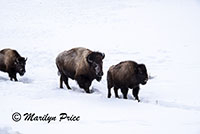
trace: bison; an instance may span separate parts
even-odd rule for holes
[[[56,59],[56,63],[58,70],[60,74],[60,88],[63,88],[63,80],[68,89],[72,89],[71,88],[68,83],[68,78],[71,78],[72,80],[76,80],[79,86],[79,87],[84,89],[86,93],[90,93],[89,88],[93,80],[95,79],[98,81],[100,81],[103,75],[102,64],[103,66],[103,60],[105,56],[105,54],[100,52],[95,52],[85,48],[79,47],[78,48],[74,48],[70,50],[66,51],[63,52],[58,55]]]
[[[132,93],[136,100],[140,101],[138,96],[139,90],[140,89],[139,84],[145,85],[147,83],[148,79],[147,70],[144,64],[137,64],[136,62],[132,61],[123,61],[116,65],[111,66],[108,71],[107,74],[107,78],[108,94],[108,98],[112,97],[111,96],[111,88],[114,87],[114,91],[116,99],[117,98],[119,98],[118,94],[118,90],[120,87],[124,99],[127,99],[128,89],[133,89],[132,92]]]
[[[15,50],[9,49],[4,49],[0,51],[0,70],[4,72],[7,72],[9,76],[11,81],[14,79],[16,81],[18,81],[17,78],[16,74],[19,73],[21,77],[22,76],[23,76],[26,71],[25,68],[26,63],[27,59],[28,58],[21,57],[19,53]]]

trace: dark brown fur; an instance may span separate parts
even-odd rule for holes
[[[71,89],[68,83],[68,78],[70,78],[77,81],[78,85],[82,88],[88,93],[89,93],[89,88],[91,84],[91,82],[95,79],[98,81],[100,81],[103,74],[102,67],[102,61],[105,55],[99,52],[94,52],[88,49],[79,47],[80,48],[74,48],[70,50],[66,51],[63,52],[58,55],[56,59],[56,63],[58,70],[60,73],[61,74],[60,79],[60,88],[63,88],[63,80],[66,85],[68,89]],[[96,74],[95,67],[98,66],[98,74]]]
[[[20,55],[16,50],[8,49],[4,49],[0,51],[0,70],[4,72],[7,72],[9,74],[10,80],[13,80],[18,81],[16,75],[18,72],[20,75],[24,75],[25,71],[25,64],[27,59],[24,59],[26,58],[20,56]]]
[[[143,64],[137,64],[136,62],[132,61],[123,61],[125,62],[120,62],[119,64],[111,66],[108,71],[107,74],[108,92],[108,98],[112,97],[111,96],[111,88],[114,87],[115,97],[119,98],[118,94],[118,90],[120,87],[124,99],[127,99],[127,95],[128,91],[129,88],[133,89],[133,95],[139,102],[138,92],[139,94],[139,84],[146,84],[148,77],[145,65]]]

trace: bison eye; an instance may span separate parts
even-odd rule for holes
[[[94,61],[92,64],[92,67],[97,67],[97,65]]]

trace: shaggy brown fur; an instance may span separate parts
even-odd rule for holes
[[[115,97],[119,98],[118,94],[118,90],[120,87],[124,99],[127,99],[128,88],[134,89],[133,90],[133,95],[139,102],[138,92],[139,94],[139,84],[146,84],[148,77],[146,68],[144,64],[137,64],[136,62],[132,61],[123,61],[125,62],[120,62],[119,64],[111,66],[108,71],[107,74],[108,92],[108,98],[112,97],[111,96],[111,88],[114,87]]]
[[[105,55],[99,52],[94,52],[88,49],[79,47],[80,48],[74,48],[68,51],[65,51],[59,54],[56,59],[56,64],[61,75],[60,80],[60,88],[63,88],[63,81],[64,81],[68,89],[71,89],[68,83],[68,78],[70,78],[77,81],[80,87],[84,89],[88,94],[89,92],[89,88],[91,84],[91,82],[95,79],[99,81],[100,81],[103,74],[102,67],[102,61]]]
[[[0,70],[4,72],[8,72],[10,79],[11,80],[15,79],[13,80],[17,81],[16,75],[18,72],[21,76],[24,75],[25,71],[25,66],[27,58],[26,60],[25,58],[20,56],[20,55],[16,50],[8,49],[4,49],[0,51]]]

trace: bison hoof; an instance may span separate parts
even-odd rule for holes
[[[18,80],[14,78],[10,78],[10,81],[16,81],[14,82],[18,81]]]
[[[71,87],[66,87],[70,90],[71,90]]]
[[[108,94],[108,98],[111,98],[111,94]]]
[[[85,92],[89,94],[91,93],[88,89],[88,91]]]
[[[116,96],[114,97],[119,99],[121,97],[118,96]]]

